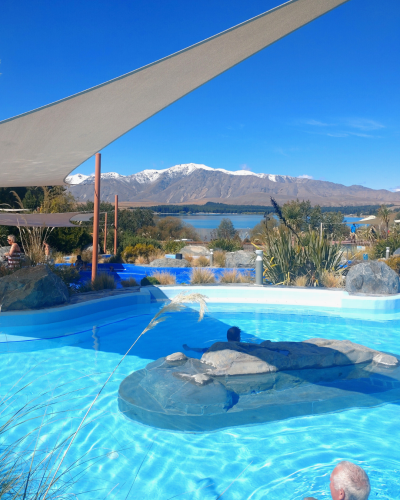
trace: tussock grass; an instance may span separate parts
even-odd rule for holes
[[[195,261],[194,256],[190,255],[184,255],[183,258],[192,266],[194,262]]]
[[[224,268],[226,265],[226,252],[222,251],[215,251],[213,260],[214,264],[215,267]]]
[[[116,283],[113,275],[107,273],[101,272],[103,273],[99,273],[93,281],[88,281],[79,288],[79,292],[99,291],[107,289],[116,289]]]
[[[125,288],[127,287],[131,287],[138,286],[138,284],[135,278],[131,277],[130,278],[123,280],[120,281],[121,285]]]
[[[148,263],[150,263],[157,259],[161,259],[165,257],[165,252],[159,249],[156,249],[156,250],[150,253],[148,257]]]
[[[209,260],[207,257],[203,256],[199,256],[196,260],[195,263],[196,267],[205,267],[209,266]]]
[[[144,256],[141,256],[137,257],[135,261],[135,265],[143,265],[148,263],[148,261]]]
[[[342,275],[338,275],[328,271],[324,273],[323,273],[321,278],[321,282],[324,287],[329,288],[343,288],[343,279]]]
[[[308,283],[308,277],[305,275],[301,276],[297,276],[294,280],[293,284],[297,287],[306,287]]]
[[[161,285],[172,285],[176,284],[176,276],[168,272],[161,272],[157,271],[159,272],[153,272],[152,277],[157,279]]]
[[[228,270],[224,271],[219,280],[221,284],[222,283],[251,283],[253,280],[250,273],[248,272],[244,273],[239,271],[235,269],[231,270]]]
[[[216,283],[215,277],[213,272],[209,269],[196,267],[197,268],[193,268],[191,273],[190,280],[190,284],[209,284]]]

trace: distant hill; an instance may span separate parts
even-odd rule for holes
[[[242,205],[256,205],[263,206],[270,205],[270,195],[280,203],[295,199],[310,200],[313,205],[318,204],[322,206],[352,206],[390,204],[400,204],[400,192],[393,192],[386,190],[376,190],[357,185],[347,186],[330,182],[279,175],[254,173],[246,170],[232,172],[191,163],[176,166],[163,170],[146,170],[130,176],[124,176],[117,173],[102,174],[101,197],[103,201],[114,201],[114,195],[118,193],[119,201],[151,204],[204,204],[208,202]],[[75,174],[66,179],[72,185],[67,189],[80,201],[93,200],[94,185],[94,176]]]

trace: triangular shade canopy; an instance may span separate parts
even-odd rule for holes
[[[103,148],[150,117],[195,89],[294,31],[349,0],[293,0],[215,36],[161,60],[88,90],[25,114],[0,122],[0,187],[61,185],[70,172]]]
[[[40,213],[30,214],[4,213],[0,213],[0,225],[15,226],[26,227],[24,226],[33,227],[78,227],[70,221],[89,221],[95,215],[92,213],[68,212],[70,213],[52,213],[44,214]]]

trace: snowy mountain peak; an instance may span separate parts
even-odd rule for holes
[[[124,180],[128,182],[135,181],[141,184],[148,184],[157,181],[162,176],[171,179],[178,177],[185,177],[191,175],[194,171],[204,170],[210,172],[219,172],[227,175],[236,176],[251,176],[263,179],[268,179],[273,182],[278,182],[281,180],[291,178],[288,176],[259,173],[255,173],[248,170],[229,171],[224,169],[212,168],[202,164],[188,163],[190,164],[181,164],[165,169],[155,170],[157,169],[147,169],[130,176],[125,176],[112,172],[101,174],[101,179],[115,179]],[[67,182],[71,184],[94,183],[94,174],[88,176],[81,174],[75,174],[66,178]]]

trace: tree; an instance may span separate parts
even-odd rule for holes
[[[225,239],[229,240],[234,238],[237,234],[237,232],[234,227],[232,221],[228,218],[223,218],[220,223],[218,227],[216,229],[216,233],[217,239]]]
[[[385,224],[386,228],[386,240],[388,237],[389,226],[390,218],[390,212],[387,206],[382,204],[378,211],[378,218]]]

